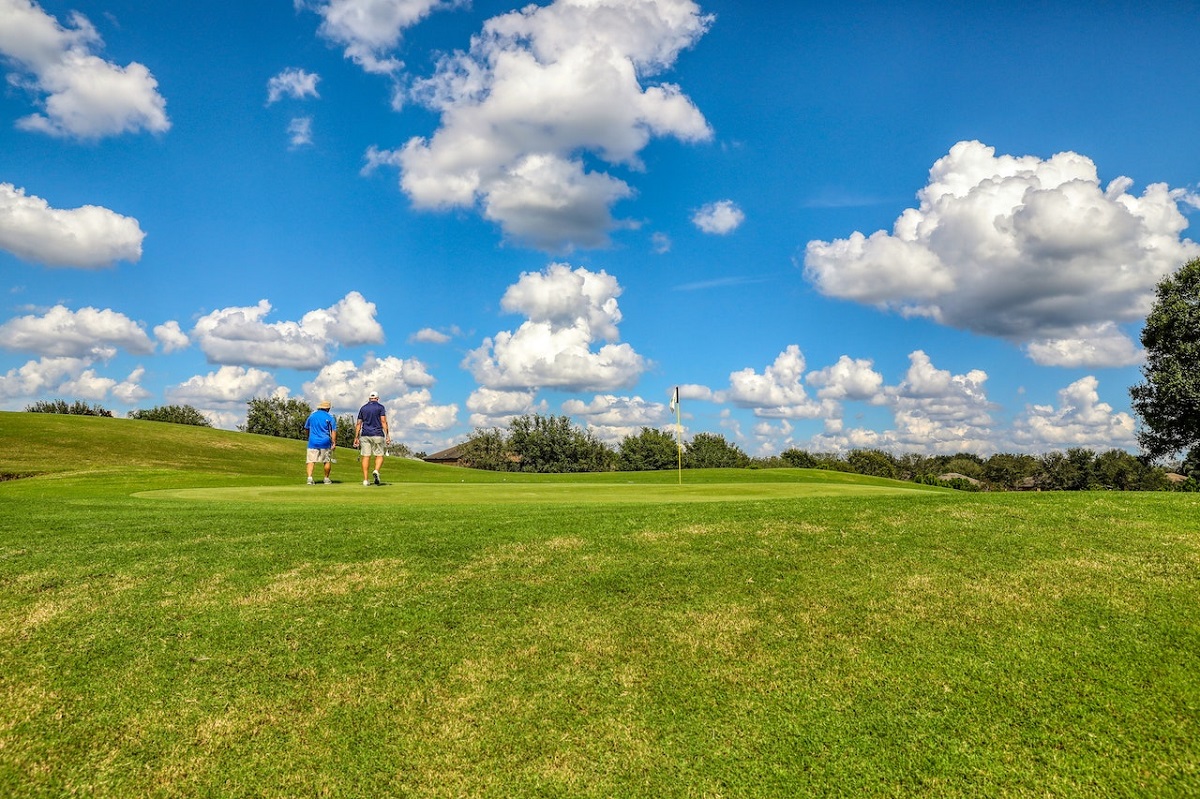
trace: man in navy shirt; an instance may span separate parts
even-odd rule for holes
[[[372,391],[367,402],[360,409],[356,420],[354,446],[359,447],[362,460],[363,486],[369,486],[373,480],[375,485],[380,485],[379,469],[382,465],[386,445],[390,443],[390,435],[384,406],[378,402],[378,394]],[[375,468],[368,480],[368,463],[372,455],[375,459]]]

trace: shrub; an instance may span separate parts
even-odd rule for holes
[[[97,404],[90,406],[83,402],[77,400],[71,403],[61,399],[50,401],[39,401],[25,407],[25,412],[64,414],[114,418],[114,413]]]
[[[133,419],[164,422],[205,427],[212,427],[211,423],[200,411],[189,405],[167,405],[144,410],[134,410],[127,413],[128,418]]]

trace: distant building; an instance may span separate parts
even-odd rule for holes
[[[423,459],[425,462],[442,465],[463,466],[467,465],[463,457],[465,448],[465,444],[458,444],[427,456]]]

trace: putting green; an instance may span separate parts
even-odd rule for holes
[[[614,503],[723,502],[798,498],[803,497],[929,495],[928,487],[887,486],[798,482],[756,483],[735,482],[682,485],[631,483],[627,484],[574,482],[562,484],[466,483],[429,483],[411,482],[391,483],[380,486],[363,486],[358,481],[322,485],[193,488],[145,491],[133,495],[145,499],[305,504],[347,503],[449,505],[453,504]]]

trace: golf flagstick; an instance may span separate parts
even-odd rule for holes
[[[670,404],[670,408],[676,412],[677,444],[678,484],[682,485],[682,439],[681,416],[679,397],[679,389],[677,385],[674,389]]]

